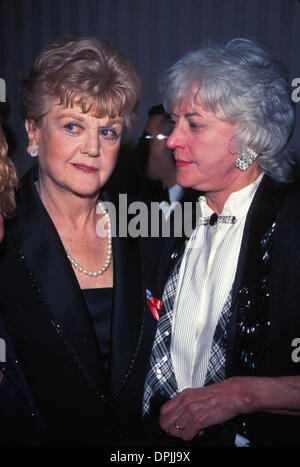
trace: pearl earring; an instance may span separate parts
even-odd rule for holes
[[[33,158],[38,156],[38,145],[36,145],[32,147],[30,151],[30,156]]]
[[[240,154],[235,163],[235,166],[243,172],[244,172],[250,167],[257,157],[258,155],[255,151],[250,148],[247,148],[243,154]]]

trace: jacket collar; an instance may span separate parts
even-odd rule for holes
[[[105,376],[104,367],[99,350],[95,331],[81,291],[71,265],[67,258],[64,248],[55,227],[42,202],[35,188],[33,171],[30,171],[22,180],[19,196],[16,221],[12,222],[12,233],[20,255],[31,275],[34,284],[44,302],[48,317],[53,323],[68,349],[72,353],[75,363],[92,385],[106,398],[120,391],[121,387],[129,376],[138,347],[138,343],[141,331],[142,313],[142,282],[136,245],[132,238],[113,238],[114,276],[114,286],[112,320],[111,347],[111,360],[109,377]],[[103,196],[109,200],[109,195]]]
[[[250,283],[256,278],[257,264],[259,260],[259,253],[261,249],[260,241],[276,217],[281,200],[286,190],[286,185],[277,183],[265,174],[259,186],[249,209],[245,225],[243,237],[240,252],[237,270],[234,283],[233,294],[233,300],[234,300],[242,281]]]
[[[260,271],[262,260],[261,253],[262,249],[261,244],[261,240],[273,223],[276,218],[280,204],[287,189],[287,185],[278,183],[274,181],[265,174],[255,195],[247,215],[239,256],[237,269],[233,286],[232,295],[232,314],[229,325],[228,332],[228,343],[226,365],[227,363],[227,375],[231,375],[233,370],[231,367],[234,357],[234,343],[236,331],[236,324],[238,309],[237,304],[239,291],[243,285],[251,286],[256,284],[258,272]]]
[[[115,397],[118,395],[121,389],[126,382],[131,373],[140,348],[140,343],[144,329],[145,301],[145,294],[143,284],[140,257],[139,243],[137,239],[129,236],[127,231],[127,236],[114,236],[112,240],[113,244],[114,270],[114,285],[111,342],[110,355],[109,385]],[[116,220],[116,231],[118,234],[119,228],[119,219],[120,215],[118,207],[118,202],[114,196],[106,192],[101,194],[101,200],[113,203],[116,208],[117,217]],[[127,209],[127,205],[120,205],[120,208]]]

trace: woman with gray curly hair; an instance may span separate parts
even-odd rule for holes
[[[135,442],[139,423],[146,358],[144,332],[147,323],[146,302],[141,276],[141,267],[137,239],[112,236],[110,216],[103,203],[108,200],[116,205],[113,195],[103,188],[114,170],[123,136],[133,122],[140,89],[140,81],[130,60],[118,52],[108,42],[85,39],[59,40],[43,50],[36,60],[30,76],[21,83],[21,108],[28,136],[28,154],[39,163],[20,181],[15,218],[6,223],[6,233],[1,252],[0,271],[0,307],[3,320],[32,394],[45,429],[45,438],[37,442],[46,446],[97,446],[120,445]],[[12,418],[11,425],[18,425],[18,418]]]
[[[167,71],[163,85],[164,104],[172,119],[174,127],[166,145],[173,150],[176,163],[178,184],[199,190],[200,216],[189,240],[182,247],[176,238],[169,242],[159,268],[161,272],[156,290],[163,303],[146,380],[144,395],[144,422],[150,424],[160,417],[161,428],[179,444],[182,440],[203,446],[239,445],[299,445],[300,381],[299,347],[300,325],[299,303],[300,263],[300,192],[291,182],[293,171],[293,154],[288,145],[294,123],[294,109],[286,76],[280,64],[260,45],[249,39],[233,39],[224,46],[208,45],[183,57]],[[159,434],[155,443],[172,443],[170,437],[165,440]]]

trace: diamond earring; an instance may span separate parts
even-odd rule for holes
[[[258,155],[255,151],[250,148],[247,148],[243,154],[240,154],[235,163],[235,166],[243,172],[244,172],[250,167],[257,157]]]
[[[30,156],[33,158],[38,156],[38,146],[36,145],[32,147],[30,151]]]

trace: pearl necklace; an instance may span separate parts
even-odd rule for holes
[[[106,217],[108,226],[107,233],[108,231],[107,250],[106,261],[102,268],[96,271],[89,271],[85,268],[80,265],[75,259],[71,257],[67,251],[66,252],[67,256],[73,267],[77,269],[81,272],[87,275],[92,277],[96,277],[103,274],[109,267],[111,263],[112,259],[112,245],[111,228],[111,224],[108,212],[105,208],[104,204],[100,200],[97,202],[97,206],[100,206],[101,210],[100,214],[104,214]]]

